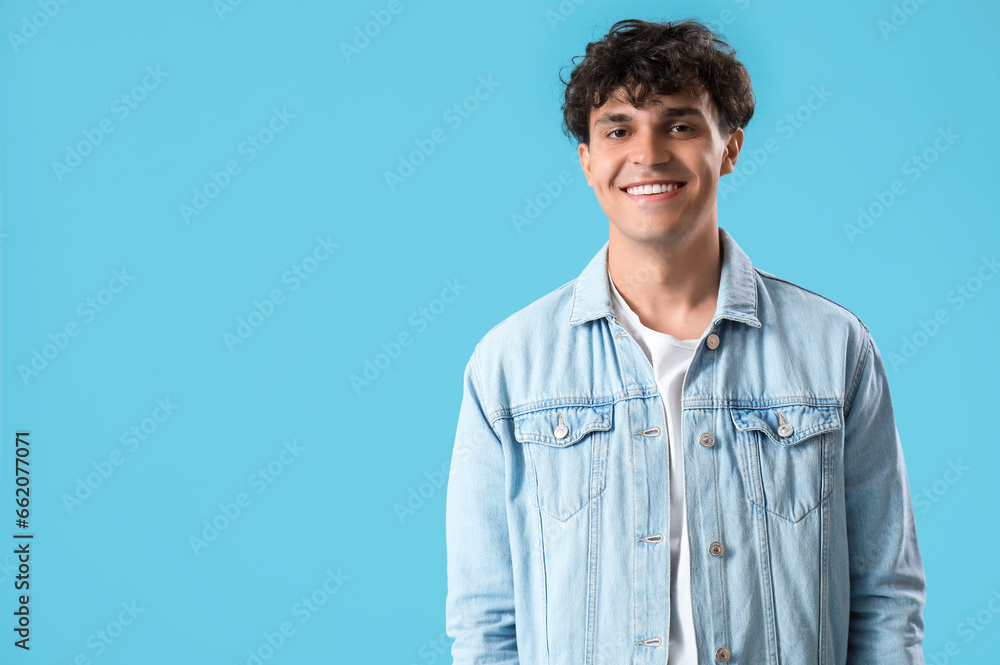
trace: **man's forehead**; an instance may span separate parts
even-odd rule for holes
[[[703,89],[695,90],[684,90],[669,94],[661,94],[647,93],[639,102],[638,108],[628,100],[626,89],[621,86],[601,106],[591,110],[590,118],[592,123],[597,123],[603,118],[629,116],[633,115],[636,109],[657,112],[662,115],[678,116],[683,115],[701,115],[709,119],[715,119],[715,108],[710,95]]]

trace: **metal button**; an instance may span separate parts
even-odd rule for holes
[[[562,439],[566,437],[569,432],[569,428],[564,424],[559,424],[554,430],[554,436],[558,439]]]
[[[786,438],[792,435],[794,430],[791,425],[787,423],[781,411],[778,411],[779,419],[779,426],[777,431],[780,437]]]
[[[709,551],[711,555],[717,557],[722,555],[724,551],[724,545],[720,542],[714,542],[710,544]]]
[[[714,445],[715,441],[714,435],[708,432],[702,433],[699,438],[699,443],[704,447],[711,447]]]
[[[729,649],[722,647],[717,650],[715,654],[716,659],[721,662],[728,662],[731,657],[731,653]]]
[[[709,349],[715,349],[719,346],[720,340],[719,336],[713,333],[707,337],[706,343]]]

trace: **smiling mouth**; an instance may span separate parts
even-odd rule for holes
[[[639,185],[632,187],[622,188],[622,191],[634,196],[644,196],[667,193],[675,191],[683,187],[685,183],[675,183],[663,183]]]

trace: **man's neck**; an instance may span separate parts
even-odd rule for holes
[[[608,268],[616,289],[645,327],[683,339],[698,339],[709,325],[716,310],[721,274],[722,258],[717,224],[707,225],[693,233],[654,243],[640,243],[622,234],[614,225],[609,224]]]

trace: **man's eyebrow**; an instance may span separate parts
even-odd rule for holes
[[[700,109],[693,107],[668,107],[661,110],[658,114],[661,119],[671,119],[681,117],[696,117],[704,119],[705,117]],[[594,124],[595,128],[602,125],[619,123],[631,121],[632,117],[630,114],[621,112],[611,113],[606,112],[597,118]]]

